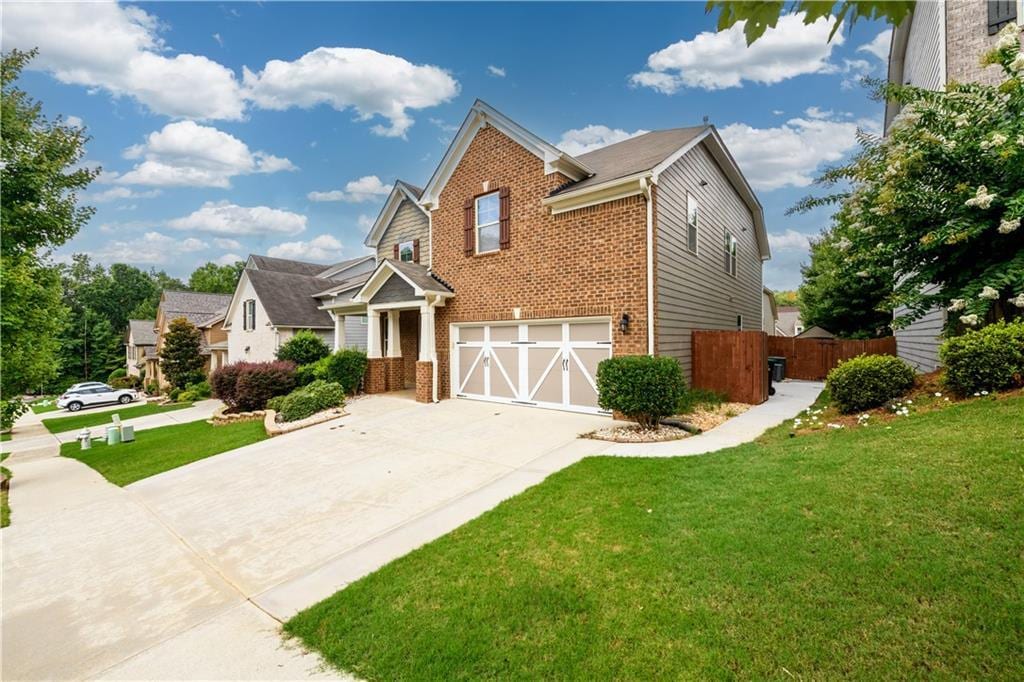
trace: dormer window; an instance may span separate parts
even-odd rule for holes
[[[498,191],[475,198],[475,207],[476,252],[480,254],[498,251],[500,247],[500,204]]]
[[[414,262],[415,249],[414,242],[411,240],[400,243],[398,248],[400,261],[410,262]]]

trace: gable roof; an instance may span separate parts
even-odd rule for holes
[[[373,274],[368,278],[366,282],[352,298],[354,302],[369,302],[373,295],[384,283],[394,275],[400,277],[412,287],[414,295],[418,297],[427,294],[434,294],[446,298],[450,297],[455,293],[448,285],[430,271],[425,265],[392,259],[382,259]]]
[[[332,265],[318,274],[317,276],[321,278],[339,279],[345,277],[350,277],[345,272],[361,264],[371,261],[375,261],[375,256],[371,254],[339,262]]]
[[[426,214],[425,208],[419,203],[424,189],[397,179],[387,199],[363,243],[370,248],[376,248],[389,225],[403,202],[408,200],[421,211]]]
[[[129,319],[129,334],[132,341],[135,346],[155,346],[157,339],[155,330],[156,320],[133,320]]]
[[[335,294],[350,290],[360,288],[372,274],[372,271],[341,280],[337,280],[335,284],[313,295],[318,298],[334,296]]]
[[[478,131],[486,125],[493,126],[545,162],[545,174],[558,172],[577,182],[593,174],[593,170],[584,163],[547,142],[481,100],[477,99],[453,139],[447,151],[422,192],[421,203],[428,208],[436,207],[439,194],[451,176]]]
[[[198,328],[214,323],[224,316],[233,296],[229,294],[217,294],[197,292],[165,290],[162,295],[160,305],[160,310],[166,320],[171,320],[183,317]]]
[[[254,290],[272,325],[276,327],[321,328],[333,328],[333,321],[327,312],[319,309],[319,304],[315,297],[324,287],[327,280],[314,276],[279,271],[252,269],[244,272]]]
[[[331,267],[325,265],[259,255],[250,255],[245,268],[265,271],[284,272],[293,274],[316,275]]]

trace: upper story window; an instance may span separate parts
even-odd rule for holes
[[[475,207],[476,253],[486,253],[499,250],[500,246],[500,213],[499,192],[495,192],[475,198]]]
[[[243,302],[243,330],[249,331],[255,329],[255,299],[250,299]]]
[[[738,244],[737,240],[730,234],[726,232],[724,247],[724,257],[725,271],[729,274],[735,277],[737,273],[737,266]]]
[[[697,253],[698,247],[698,233],[699,205],[697,199],[691,194],[687,194],[687,249],[693,253]]]
[[[398,244],[399,257],[399,261],[414,262],[415,246],[413,240],[409,240]]]

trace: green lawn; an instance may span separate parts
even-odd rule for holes
[[[4,434],[0,434],[0,442],[5,442],[10,441],[12,437],[12,433],[2,433]]]
[[[34,413],[39,414],[58,410],[59,409],[56,404],[56,396],[45,396],[36,399],[30,403],[30,408]],[[35,404],[38,403],[47,402],[48,400],[50,404]]]
[[[10,525],[10,521],[11,511],[9,505],[9,491],[5,488],[0,488],[0,528],[6,527]],[[4,467],[0,467],[0,477],[6,479],[10,479],[11,475],[9,470]],[[6,459],[10,453],[2,453],[0,456],[0,462]]]
[[[86,428],[91,428],[103,426],[110,424],[113,415],[118,414],[122,421],[154,414],[178,410],[190,407],[192,403],[184,402],[165,405],[159,405],[155,403],[150,403],[122,408],[117,410],[90,413],[86,407],[82,412],[69,416],[44,418],[42,424],[53,434]]]
[[[924,678],[1021,679],[1024,674],[1024,397],[980,400],[882,425],[789,437],[785,425],[758,442],[708,456],[667,459],[588,458],[447,535],[390,564],[291,619],[284,627],[335,665],[366,679],[747,679]]]
[[[199,421],[189,423],[136,431],[136,442],[111,446],[94,441],[91,450],[82,451],[78,442],[65,443],[61,447],[61,455],[77,459],[98,471],[110,482],[120,486],[124,486],[144,478],[199,460],[263,440],[267,437],[262,421],[254,421],[215,426]]]

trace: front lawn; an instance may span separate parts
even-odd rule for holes
[[[36,414],[40,414],[52,411],[55,411],[59,409],[56,404],[56,396],[42,396],[35,399],[29,403],[30,409]]]
[[[109,482],[122,486],[186,464],[263,440],[267,437],[261,420],[214,426],[202,421],[136,431],[136,442],[109,446],[102,442],[94,441],[90,450],[81,451],[79,442],[64,443],[61,447],[61,455],[76,459],[99,471]]]
[[[284,627],[337,666],[366,679],[678,679],[682,678],[897,679],[912,677],[1019,679],[1024,671],[1024,608],[1022,456],[1024,397],[978,400],[868,428],[833,430],[790,438],[787,424],[758,442],[707,456],[669,459],[587,458],[453,532],[388,565],[293,618]]]
[[[193,403],[184,402],[165,405],[153,403],[132,406],[110,411],[88,413],[88,408],[83,408],[82,412],[69,416],[44,418],[42,423],[50,432],[56,434],[86,428],[93,428],[109,425],[114,414],[118,414],[122,421],[134,418],[183,409],[191,406]]]

